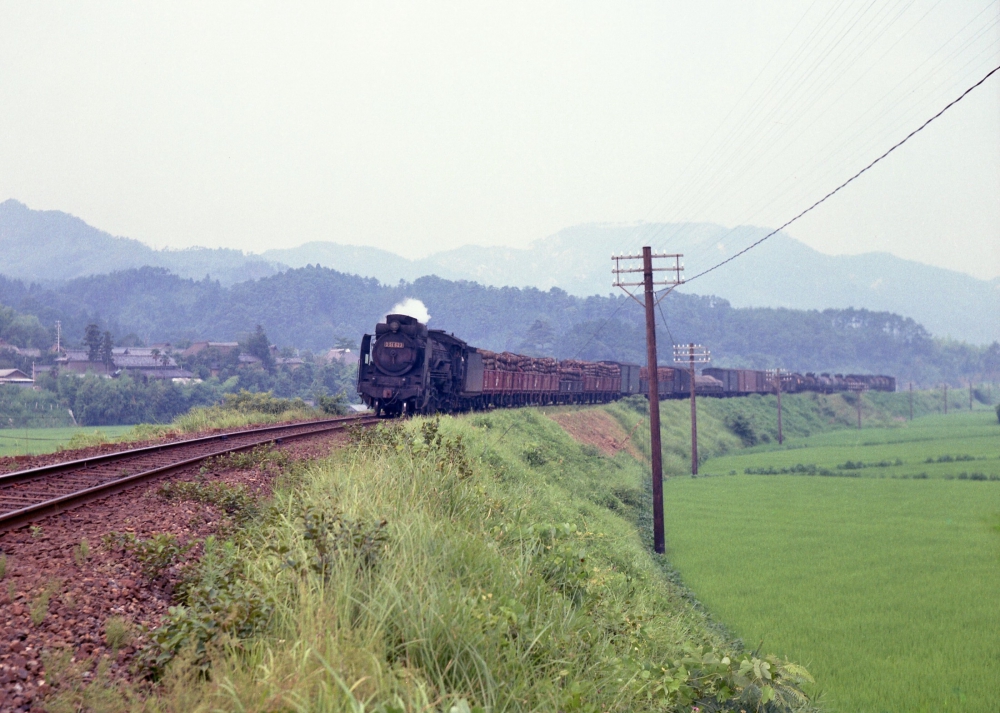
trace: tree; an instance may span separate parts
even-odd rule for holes
[[[356,342],[352,337],[335,337],[335,348],[348,350],[357,351],[358,347]]]
[[[274,370],[275,366],[275,361],[270,349],[270,342],[261,325],[258,324],[254,333],[247,338],[246,345],[246,350],[249,354],[258,358],[264,367],[270,372]]]
[[[92,362],[97,362],[100,358],[100,352],[102,341],[102,336],[99,328],[97,324],[91,323],[86,326],[83,341],[84,346],[88,348],[88,360]]]
[[[113,358],[113,340],[110,331],[104,331],[103,338],[100,347],[99,356],[107,372],[110,372],[115,366]]]
[[[551,355],[555,344],[556,333],[549,322],[537,318],[528,330],[524,340],[519,348],[530,356],[542,356]]]

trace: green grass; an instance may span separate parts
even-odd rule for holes
[[[958,480],[962,471],[1000,473],[1000,427],[993,412],[929,416],[891,428],[835,431],[787,441],[783,449],[773,444],[706,460],[701,473],[719,474],[737,470],[737,477],[672,478],[664,489],[669,558],[708,610],[752,647],[762,640],[765,648],[806,664],[818,681],[814,690],[831,711],[995,711],[1000,697],[1000,610],[996,607],[1000,576],[1000,483]],[[788,467],[813,463],[839,473],[853,472],[861,478],[742,474],[746,468]],[[900,458],[904,465],[837,472],[836,466],[849,460],[870,463]],[[927,464],[925,459],[961,455],[978,460]],[[911,479],[926,471],[928,479]]]
[[[84,438],[87,442],[112,439],[129,431],[131,426],[106,426],[97,428],[66,427],[62,428],[32,428],[0,429],[0,456],[10,456],[32,454],[42,454],[54,452],[62,448],[73,447],[74,438],[78,444]]]

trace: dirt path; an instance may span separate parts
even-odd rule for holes
[[[555,421],[575,440],[583,444],[594,446],[605,455],[612,456],[621,451],[625,451],[640,461],[644,459],[631,441],[631,437],[611,415],[598,407],[578,410],[547,414]]]

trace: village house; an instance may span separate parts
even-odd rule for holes
[[[110,368],[100,361],[90,361],[87,349],[67,349],[62,356],[56,359],[56,363],[60,370],[80,374],[93,373],[98,374],[115,375],[124,372],[156,379],[190,379],[194,374],[179,367],[173,357],[155,347],[119,347],[112,350],[113,367]]]
[[[193,343],[181,353],[185,357],[193,356],[207,349],[215,350],[221,356],[226,356],[239,347],[238,342],[223,342],[199,341]]]
[[[0,385],[12,385],[24,387],[30,387],[35,384],[32,378],[18,369],[0,369]]]
[[[0,352],[8,351],[22,357],[37,358],[41,358],[42,351],[37,348],[24,348],[13,345],[0,340]]]
[[[326,363],[339,362],[345,364],[352,364],[357,362],[358,358],[357,354],[350,349],[334,348],[329,350],[321,357]]]

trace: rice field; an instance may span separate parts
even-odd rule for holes
[[[954,414],[926,416],[893,428],[850,429],[827,432],[806,438],[786,440],[784,448],[773,445],[749,449],[736,455],[711,459],[701,469],[703,474],[723,475],[733,472],[767,474],[781,474],[785,471],[808,473],[810,466],[834,475],[888,478],[937,478],[954,479],[971,477],[1000,480],[1000,425],[995,414],[989,410]]]
[[[69,447],[75,436],[79,440],[85,436],[91,442],[99,432],[109,439],[130,430],[132,426],[105,426],[97,428],[75,427],[51,428],[30,428],[0,429],[0,457],[21,455],[50,453],[63,448]]]
[[[927,417],[897,428],[833,432],[787,442],[785,448],[707,460],[702,471],[725,476],[670,479],[665,488],[668,555],[689,586],[717,620],[722,621],[752,649],[759,645],[805,664],[816,677],[816,692],[827,710],[860,712],[995,711],[1000,707],[1000,597],[1000,482],[960,476],[964,473],[1000,474],[1000,427],[993,413],[969,413]],[[814,464],[819,469],[855,477],[805,477],[801,474],[754,475],[744,472],[788,469],[798,464]],[[850,470],[836,468],[847,462],[869,464],[894,463]]]

